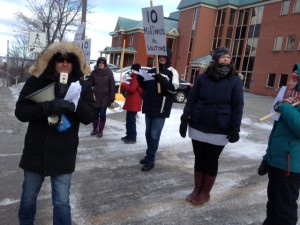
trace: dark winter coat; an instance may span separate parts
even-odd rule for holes
[[[193,128],[206,133],[223,134],[228,134],[230,130],[235,129],[240,130],[244,102],[243,97],[243,89],[241,80],[238,76],[232,75],[223,79],[219,80],[212,79],[207,73],[198,76],[190,92],[184,111],[184,117],[189,118],[189,126]]]
[[[152,117],[169,118],[171,110],[174,99],[175,89],[176,89],[173,83],[173,79],[178,79],[178,77],[173,76],[173,72],[168,69],[169,65],[160,65],[160,74],[165,77],[159,82],[161,87],[161,93],[158,93],[158,83],[155,79],[141,82],[140,85],[144,90],[142,112],[147,115]],[[152,68],[147,72],[151,75],[156,75],[156,68]]]
[[[116,91],[115,82],[112,71],[107,67],[101,68],[103,69],[97,68],[92,71],[91,75],[89,76],[88,81],[92,84],[94,96],[96,101],[96,105],[98,108],[103,107],[109,107],[111,104],[115,99],[115,95]]]
[[[133,112],[137,112],[141,111],[142,101],[142,89],[139,85],[137,78],[138,75],[133,73],[131,76],[130,83],[129,84],[125,83],[122,83],[122,90],[123,88],[126,92],[126,99],[123,108],[125,110]]]
[[[20,93],[19,97],[16,103],[15,116],[22,122],[28,122],[28,127],[26,132],[23,152],[19,166],[25,170],[37,173],[46,176],[52,176],[74,172],[76,159],[77,149],[79,141],[78,133],[80,123],[88,124],[95,120],[97,116],[91,85],[87,81],[81,80],[84,74],[89,73],[89,66],[86,64],[84,55],[80,47],[72,42],[55,42],[48,47],[38,58],[29,70],[32,75],[26,82]],[[46,113],[43,107],[47,102],[37,103],[25,97],[36,91],[41,89],[54,82],[59,83],[58,75],[55,74],[54,64],[56,54],[66,55],[71,53],[76,59],[73,64],[73,73],[69,74],[68,85],[79,80],[81,87],[81,92],[76,111],[71,113],[65,113],[72,126],[63,132],[58,132],[55,126],[49,126]],[[64,98],[65,93],[59,97]],[[55,90],[55,98],[58,94]]]

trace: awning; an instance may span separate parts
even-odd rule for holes
[[[207,55],[199,58],[195,58],[197,59],[192,60],[191,65],[193,67],[200,67],[204,68],[208,67],[208,66],[212,60],[212,56],[211,55]]]

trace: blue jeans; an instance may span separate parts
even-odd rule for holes
[[[71,210],[69,198],[70,192],[71,178],[71,174],[62,174],[64,175],[52,176],[51,177],[52,194],[53,214],[53,225],[71,225],[72,222],[71,217]],[[37,197],[45,177],[39,174],[27,171],[24,171],[24,181],[22,187],[23,191],[22,192],[19,211],[18,214],[20,225],[33,225],[35,220]]]
[[[165,122],[165,118],[152,117],[145,115],[146,129],[145,135],[147,144],[146,157],[149,162],[155,162],[155,155],[157,151],[161,134]]]
[[[107,107],[101,107],[97,109],[98,113],[99,119],[102,121],[106,120],[106,117]]]
[[[137,132],[136,129],[136,118],[137,112],[127,111],[126,116],[126,135],[127,135],[129,139],[136,141]]]

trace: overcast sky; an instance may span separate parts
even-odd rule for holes
[[[87,38],[91,38],[91,59],[96,59],[99,55],[99,51],[104,49],[107,46],[111,46],[111,36],[109,36],[109,32],[115,31],[114,30],[118,17],[123,17],[138,20],[142,20],[142,8],[150,7],[150,0],[88,0],[88,4],[95,6],[92,13],[87,15],[87,21],[86,34]],[[13,42],[15,33],[12,30],[12,26],[15,22],[15,13],[19,10],[26,13],[26,8],[27,0],[0,0],[0,56],[7,56],[7,40],[9,40],[11,46]],[[163,4],[164,16],[167,17],[172,12],[177,11],[177,7],[181,0],[162,0],[164,1],[153,0],[153,5],[155,6]]]

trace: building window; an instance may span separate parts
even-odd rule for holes
[[[130,45],[132,46],[134,42],[134,36],[135,35],[131,34],[130,39]]]
[[[295,43],[296,35],[292,34],[294,35],[289,35],[287,40],[286,49],[284,50],[288,51],[292,51],[294,48]]]
[[[281,51],[282,43],[283,41],[283,37],[281,36],[277,37],[276,36],[275,41],[273,51]]]
[[[275,79],[276,75],[272,73],[270,73],[268,77],[267,83],[267,87],[274,87],[275,81]]]
[[[293,13],[299,13],[300,11],[300,0],[296,0],[295,3]]]
[[[279,15],[287,15],[288,13],[290,2],[290,0],[283,0],[282,5],[281,14]]]
[[[279,88],[283,87],[281,86],[286,86],[287,85],[288,75],[289,74],[281,74],[279,84]]]

